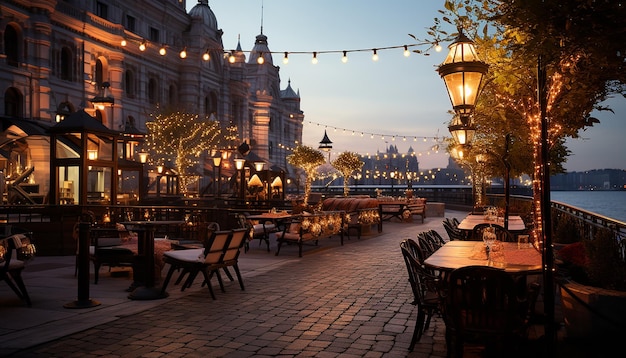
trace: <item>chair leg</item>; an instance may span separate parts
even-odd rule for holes
[[[173,273],[176,269],[176,267],[175,266],[170,264],[170,267],[162,284],[161,291],[161,295],[163,295],[166,291],[166,289],[173,274]]]
[[[234,281],[234,279],[232,275],[228,269],[228,267],[223,267],[223,270],[229,279],[230,281]]]
[[[204,278],[204,283],[206,283],[210,292],[212,299],[215,300],[216,298],[210,282],[210,279],[212,275],[212,272],[208,274],[206,269],[202,269],[202,271]]]
[[[239,265],[235,263],[233,266],[237,276],[242,291],[245,290],[241,274],[240,273],[238,266]]]
[[[225,292],[224,284],[220,273],[218,268],[215,270],[211,272],[214,272],[217,277],[220,287],[221,291],[224,292]]]
[[[420,309],[418,309],[418,313],[414,330],[409,348],[410,352],[411,350],[412,352],[415,345],[421,338],[423,331],[424,327],[425,313]]]
[[[19,297],[25,301],[28,307],[31,307],[32,305],[31,301],[21,275],[21,269],[19,270],[9,271],[7,274],[7,282],[16,293]],[[11,281],[11,278],[17,286],[17,290]]]

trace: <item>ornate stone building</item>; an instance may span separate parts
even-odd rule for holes
[[[237,125],[239,141],[248,143],[255,155],[268,163],[268,169],[277,166],[286,170],[286,149],[301,141],[304,114],[300,109],[300,96],[288,85],[281,91],[278,65],[274,66],[265,34],[260,33],[247,59],[239,44],[234,51],[225,50],[217,19],[206,0],[200,0],[187,14],[184,0],[3,0],[0,4],[0,82],[2,130],[0,141],[0,168],[9,183],[29,169],[34,168],[22,181],[36,185],[36,194],[47,197],[51,180],[50,159],[47,130],[82,108],[109,129],[120,132],[145,131],[145,122],[158,107],[179,109],[205,116],[214,115],[224,126]],[[109,105],[97,108],[91,105],[96,99],[105,100]],[[135,148],[130,147],[127,154],[133,159]],[[61,183],[67,179],[58,177],[52,183]]]

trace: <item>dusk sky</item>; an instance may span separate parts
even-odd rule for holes
[[[235,49],[239,35],[242,51],[249,52],[253,47],[256,36],[262,32],[268,37],[268,47],[273,53],[273,64],[280,67],[281,89],[285,89],[289,80],[293,89],[300,92],[302,109],[305,115],[303,144],[317,148],[326,130],[333,144],[332,156],[347,150],[365,155],[385,151],[386,146],[392,144],[397,146],[400,153],[406,153],[410,145],[419,156],[420,169],[446,167],[449,158],[442,144],[437,152],[434,148],[436,138],[450,137],[447,127],[450,117],[451,105],[443,82],[436,71],[437,66],[445,59],[448,44],[443,44],[445,50],[426,56],[413,53],[408,57],[403,57],[403,48],[387,49],[382,48],[414,44],[415,40],[407,34],[413,34],[422,39],[426,38],[426,28],[432,25],[434,17],[441,15],[436,11],[443,7],[443,1],[420,1],[390,0],[384,3],[372,0],[319,0],[313,1],[265,0],[261,9],[262,0],[209,0],[209,5],[217,17],[218,27],[224,31],[223,43],[226,50]],[[615,112],[597,113],[601,123],[581,133],[581,139],[567,141],[572,153],[564,167],[569,171],[580,171],[609,168],[626,170],[626,145],[623,137],[626,130],[626,99],[619,98],[608,101]],[[283,64],[282,60],[284,51],[306,53],[289,55],[289,64]],[[318,52],[318,64],[311,64],[312,52]],[[373,49],[378,49],[379,61],[372,61]],[[347,51],[348,63],[341,63],[342,51]],[[186,0],[188,10],[198,3],[194,0]],[[319,53],[331,50],[335,53]]]

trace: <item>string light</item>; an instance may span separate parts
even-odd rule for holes
[[[377,49],[373,49],[373,51],[372,60],[376,62],[377,60],[378,62],[379,57],[377,53]]]
[[[370,138],[373,139],[377,137],[384,141],[386,137],[391,137],[392,141],[396,141],[396,137],[402,137],[404,142],[406,139],[406,135],[396,134],[385,134],[366,132],[359,132],[362,138],[366,134],[370,135]],[[315,125],[318,127],[322,126],[326,129],[331,129],[335,132],[341,130],[343,133],[350,132],[354,135],[356,131],[348,128],[344,128],[323,124],[307,120],[303,122],[306,124],[310,124]],[[439,143],[447,137],[431,136],[413,136],[413,141],[416,142],[418,138],[423,140],[423,142],[427,142],[429,139],[436,143]]]
[[[181,59],[185,59],[187,57],[186,46],[180,53],[179,55]]]
[[[259,56],[257,59],[257,63],[261,65],[262,63],[263,65],[264,61],[263,52],[261,52],[260,51]]]
[[[208,48],[205,53],[203,55],[203,60],[205,61],[209,61],[210,59],[210,54]]]
[[[139,50],[143,52],[144,51],[146,50],[146,42],[144,41],[143,40],[139,46]]]
[[[343,63],[347,63],[348,62],[347,51],[343,51],[343,55],[341,60]]]
[[[122,47],[125,47],[127,44],[127,42],[125,38],[124,37],[121,41],[121,43],[120,43]]]
[[[164,45],[159,49],[159,53],[161,56],[165,56],[166,54],[166,49]]]
[[[317,64],[318,62],[317,56],[317,52],[313,52],[312,64]]]
[[[284,52],[283,63],[284,64],[288,64],[289,61],[288,56],[288,52]]]
[[[409,57],[410,55],[410,51],[408,50],[408,46],[406,45],[404,45],[404,51],[403,53],[405,57]]]
[[[229,63],[235,63],[236,59],[234,54],[234,50],[232,50],[230,55],[228,59]]]

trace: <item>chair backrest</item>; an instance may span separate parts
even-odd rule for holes
[[[428,231],[427,232],[427,233],[436,245],[439,247],[443,246],[446,243],[444,239],[436,230],[432,229]]]
[[[426,232],[420,232],[417,236],[417,240],[419,245],[422,249],[425,255],[424,259],[427,258],[433,254],[433,253],[439,248],[434,245],[433,239],[432,241]]]
[[[427,257],[427,255],[419,244],[419,243],[414,240],[409,238],[409,239],[404,240],[405,244],[401,243],[401,247],[406,247],[409,251],[413,257],[415,257],[418,262],[418,263],[422,264]]]
[[[12,261],[19,261],[18,252],[23,246],[26,243],[22,240],[28,241],[28,239],[25,235],[21,234],[15,234],[0,239],[0,274],[4,274],[9,270]]]
[[[462,336],[476,334],[486,336],[498,336],[522,332],[526,327],[528,320],[527,312],[529,304],[524,293],[520,295],[519,285],[509,273],[493,267],[485,266],[467,266],[456,269],[449,273],[447,290],[445,290],[444,311],[444,317],[446,328],[456,332]]]
[[[455,226],[448,221],[444,220],[443,223],[444,229],[445,229],[450,241],[457,240],[465,240],[465,237],[463,233]]]
[[[214,231],[211,235],[205,242],[204,246],[205,264],[213,264],[218,263],[222,261],[225,253],[225,248],[229,242],[232,235],[232,230],[226,230],[224,231]]]
[[[224,251],[223,261],[226,262],[230,261],[237,260],[240,252],[241,247],[245,244],[249,230],[245,228],[240,228],[234,229],[232,231],[231,237]]]
[[[414,298],[413,304],[420,305],[424,304],[426,293],[430,291],[436,293],[438,284],[438,278],[425,270],[418,260],[413,254],[410,246],[409,239],[405,239],[400,244],[400,246],[406,267]]]
[[[511,232],[507,230],[502,226],[497,224],[485,223],[480,223],[475,226],[472,231],[472,235],[471,236],[473,241],[482,241],[483,233],[486,228],[493,228],[495,232],[497,240],[499,240],[502,242],[517,242],[515,236]]]

